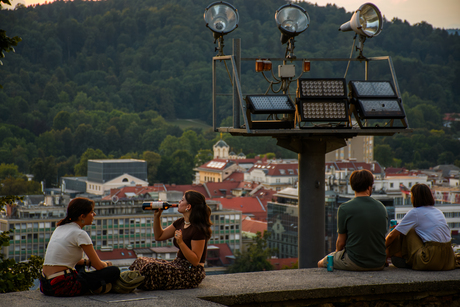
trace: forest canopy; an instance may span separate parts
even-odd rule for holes
[[[0,9],[0,28],[10,36],[23,39],[15,47],[15,53],[8,53],[0,67],[0,141],[0,164],[17,166],[18,174],[32,173],[38,181],[45,179],[48,186],[58,184],[58,177],[65,175],[83,175],[81,166],[88,158],[103,157],[149,157],[149,182],[190,183],[199,150],[209,150],[220,137],[211,130],[194,129],[184,130],[173,124],[172,120],[195,119],[211,124],[211,58],[215,54],[212,33],[204,26],[203,13],[208,1],[168,0],[129,0],[77,1],[57,1],[43,5],[29,6],[19,5],[13,10]],[[369,56],[390,55],[393,60],[409,123],[414,133],[376,139],[376,159],[382,159],[383,166],[429,167],[441,163],[460,163],[460,123],[454,123],[449,127],[443,127],[443,113],[460,113],[460,37],[423,22],[413,25],[399,19],[385,20],[382,34],[366,41],[364,55]],[[242,57],[283,57],[285,48],[279,41],[280,34],[275,24],[274,13],[286,1],[278,0],[238,1],[232,1],[240,15],[240,26],[225,38],[225,52],[231,53],[231,38],[241,38]],[[296,38],[296,55],[300,58],[349,57],[353,34],[337,32],[339,26],[350,19],[351,13],[332,5],[321,7],[309,2],[301,2],[311,17],[311,27]],[[223,136],[234,152],[252,155],[273,152],[280,158],[297,157],[294,153],[278,147],[272,138],[248,138]],[[243,91],[265,93],[267,82],[252,72],[253,63],[243,65]],[[345,67],[314,64],[309,76],[343,77]],[[218,122],[228,122],[233,108],[225,98],[218,108]],[[228,77],[217,84],[221,92],[232,92]],[[390,79],[389,72],[376,66],[378,79]],[[351,68],[349,77],[360,75],[359,69]],[[223,65],[218,72],[225,77],[226,71]]]

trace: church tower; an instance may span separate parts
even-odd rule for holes
[[[228,159],[229,157],[229,151],[230,147],[229,146],[226,142],[221,139],[214,145],[213,144],[214,159]]]

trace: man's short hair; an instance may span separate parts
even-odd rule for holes
[[[374,177],[372,173],[368,170],[364,169],[360,170],[355,170],[350,176],[350,183],[353,190],[353,191],[358,192],[362,192],[367,191],[369,187],[373,186],[374,181]]]

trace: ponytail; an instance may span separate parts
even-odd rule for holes
[[[57,224],[57,226],[61,226],[72,222],[71,219],[71,217],[70,219],[67,215],[65,218],[60,220]]]
[[[67,214],[65,218],[61,220],[57,223],[57,226],[61,226],[69,223],[78,221],[79,218],[82,214],[85,215],[89,214],[93,209],[95,204],[92,200],[85,198],[80,197],[72,200],[69,204],[67,208]]]

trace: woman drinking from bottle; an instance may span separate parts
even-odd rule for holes
[[[178,249],[177,256],[172,262],[164,260],[145,257],[138,257],[130,267],[130,270],[139,271],[141,275],[145,276],[144,284],[140,287],[144,290],[150,290],[163,289],[161,290],[192,288],[197,287],[205,277],[205,272],[204,267],[207,251],[207,242],[211,236],[211,226],[212,224],[210,220],[211,210],[206,203],[204,195],[196,191],[190,190],[184,193],[184,195],[178,204],[178,210],[183,216],[167,227],[164,230],[161,225],[161,219],[162,209],[155,210],[153,228],[155,240],[162,241],[172,238],[174,244]]]

